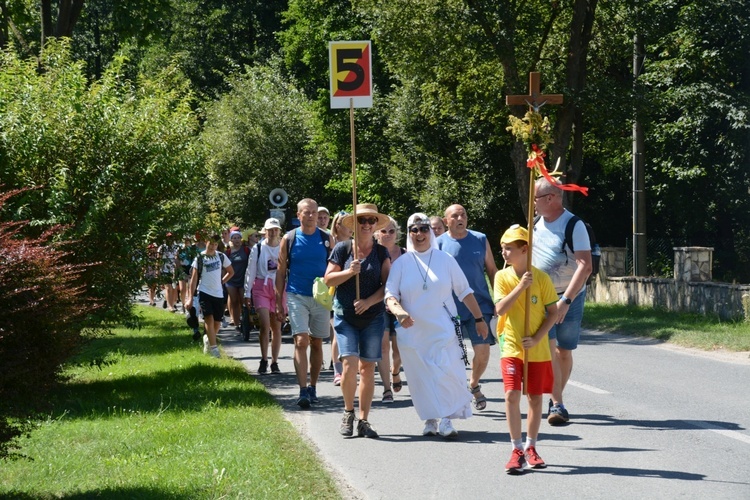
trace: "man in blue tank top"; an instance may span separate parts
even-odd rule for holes
[[[323,339],[329,337],[330,312],[315,300],[312,291],[315,278],[324,276],[331,247],[330,236],[317,227],[318,205],[314,200],[307,198],[300,201],[297,206],[297,216],[300,221],[300,227],[285,235],[281,240],[276,278],[277,315],[280,321],[284,321],[283,290],[287,291],[287,302],[294,343],[294,366],[300,388],[300,395],[296,404],[303,408],[308,408],[310,404],[318,402],[316,387],[323,361]],[[309,362],[310,382],[308,386],[308,347],[310,347]]]
[[[486,398],[481,391],[480,379],[488,366],[490,355],[490,346],[496,343],[494,334],[491,330],[485,339],[477,333],[475,323],[484,321],[488,326],[494,314],[494,305],[485,273],[489,276],[489,283],[493,283],[497,268],[488,240],[484,234],[468,229],[468,216],[463,206],[456,204],[448,207],[445,211],[445,222],[449,230],[437,239],[438,247],[454,257],[467,278],[482,312],[482,317],[475,318],[464,304],[454,298],[461,321],[462,335],[471,341],[474,352],[471,367],[470,390],[474,397],[474,408],[479,411],[484,410],[487,404]]]

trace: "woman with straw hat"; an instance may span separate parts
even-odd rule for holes
[[[375,232],[391,223],[389,217],[379,212],[375,204],[357,204],[356,211],[357,217],[349,214],[342,219],[342,224],[356,232],[355,242],[347,241],[338,243],[331,254],[325,276],[326,285],[337,287],[333,305],[335,334],[339,348],[339,357],[343,362],[343,372],[341,384],[345,410],[339,431],[343,436],[352,436],[354,427],[354,402],[357,389],[357,373],[359,373],[359,420],[357,426],[357,436],[377,439],[378,435],[369,423],[368,418],[374,392],[374,364],[381,359],[381,344],[384,325],[384,291],[390,268],[390,261],[387,250],[374,240]]]

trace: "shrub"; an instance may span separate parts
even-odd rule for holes
[[[0,295],[3,299],[4,312],[0,317],[0,430],[0,458],[12,457],[16,448],[14,441],[28,429],[25,417],[36,409],[40,409],[46,395],[59,377],[61,366],[80,344],[86,317],[99,306],[86,299],[81,274],[88,266],[66,262],[75,246],[75,242],[51,243],[51,238],[64,228],[56,226],[33,238],[23,234],[29,227],[28,221],[17,222],[0,221]],[[17,190],[0,194],[0,211],[8,199],[21,191]]]

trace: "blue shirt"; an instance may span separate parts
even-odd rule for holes
[[[327,265],[328,248],[324,241],[328,242],[328,238],[321,238],[320,229],[316,228],[314,234],[306,235],[298,227],[295,231],[295,242],[288,251],[291,256],[291,264],[288,275],[287,292],[300,295],[313,297],[312,289],[315,278],[324,276]]]
[[[437,240],[438,247],[455,258],[466,277],[483,314],[484,315],[494,315],[494,305],[485,276],[485,260],[487,241],[485,234],[468,229],[468,234],[463,238],[459,240],[452,238],[448,232],[443,233]],[[454,299],[461,321],[472,319],[473,317],[467,306],[457,299],[454,293]]]

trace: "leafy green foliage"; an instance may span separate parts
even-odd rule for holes
[[[198,124],[191,107],[191,96],[178,72],[169,66],[156,78],[135,83],[122,78],[123,59],[113,62],[101,80],[89,85],[80,64],[72,61],[66,46],[50,43],[44,53],[43,72],[39,73],[35,60],[23,61],[8,52],[3,53],[0,76],[0,180],[6,187],[41,187],[13,200],[7,208],[15,219],[30,219],[33,225],[65,224],[67,228],[61,236],[78,242],[72,262],[100,263],[86,270],[84,278],[89,285],[85,295],[108,305],[96,315],[101,320],[122,319],[130,314],[130,295],[140,285],[142,270],[132,255],[144,246],[150,231],[164,234],[182,209],[174,201],[193,198],[203,179],[201,151],[194,140]]]

